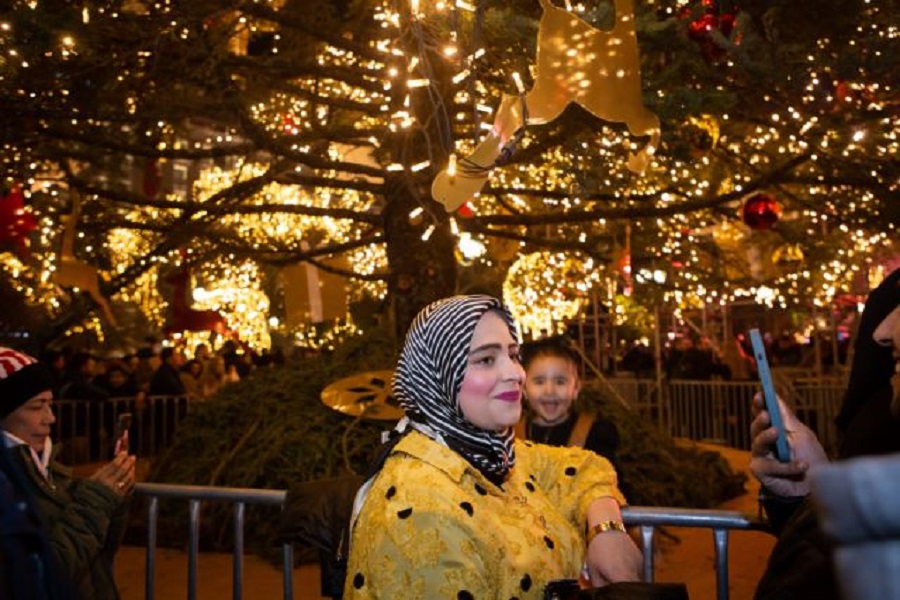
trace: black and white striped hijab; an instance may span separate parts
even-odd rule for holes
[[[506,321],[513,339],[518,341],[519,337],[512,315],[498,299],[483,295],[449,297],[433,303],[425,308],[417,315],[409,329],[393,379],[393,394],[405,411],[411,427],[444,444],[464,457],[490,480],[499,486],[504,481],[515,462],[513,428],[498,432],[484,430],[469,422],[462,414],[457,399],[468,363],[469,351],[475,327],[487,311],[494,310]]]

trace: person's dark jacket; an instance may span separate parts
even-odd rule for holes
[[[72,381],[62,387],[59,399],[76,401],[71,404],[62,406],[60,410],[60,418],[64,423],[71,424],[72,430],[63,430],[77,437],[88,436],[91,459],[96,460],[100,458],[101,446],[101,437],[99,429],[102,425],[103,416],[104,412],[108,412],[104,406],[109,397],[106,391],[80,372]]]
[[[71,588],[61,575],[46,534],[45,525],[26,489],[26,474],[0,439],[0,598],[20,600],[68,600],[72,598]]]
[[[809,497],[783,498],[769,496],[763,503],[768,518],[779,538],[770,555],[766,569],[755,591],[754,600],[840,600],[831,559],[830,544],[820,528],[813,504]]]
[[[60,392],[60,399],[71,400],[96,401],[103,401],[107,400],[109,396],[105,389],[94,383],[89,379],[82,375],[78,375],[71,381],[63,386]]]
[[[171,365],[164,363],[155,372],[151,380],[148,393],[152,396],[162,395],[167,396],[180,396],[185,394],[185,389],[179,371]]]
[[[619,488],[628,499],[631,490],[624,477],[617,455],[620,444],[620,436],[619,431],[615,423],[599,414],[595,414],[584,442],[583,447],[609,460],[617,472]],[[572,410],[567,419],[560,423],[550,426],[541,426],[526,417],[525,432],[525,438],[537,442],[559,447],[567,447],[579,417],[579,413]]]
[[[110,398],[132,398],[138,395],[141,391],[139,386],[136,381],[132,379],[128,379],[125,383],[117,387],[111,385],[107,382],[103,384],[103,388]]]
[[[119,596],[114,580],[112,562],[126,525],[127,504],[111,490],[99,483],[86,479],[74,478],[68,468],[54,461],[49,462],[50,478],[46,479],[39,473],[26,446],[22,445],[10,449],[10,453],[25,474],[24,485],[28,486],[27,492],[32,496],[37,510],[47,525],[47,534],[54,557],[66,578],[72,583],[77,600],[118,600]]]

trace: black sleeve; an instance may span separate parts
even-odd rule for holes
[[[776,535],[780,535],[785,528],[787,524],[797,511],[803,506],[807,499],[807,496],[788,497],[776,495],[763,488],[760,492],[759,500],[771,526]]]
[[[585,448],[594,452],[606,458],[617,467],[617,453],[620,443],[620,438],[618,430],[616,426],[613,422],[598,416],[595,420],[588,434],[585,444]]]
[[[772,551],[765,571],[756,589],[754,600],[806,600],[812,598],[819,600],[838,600],[839,592],[831,558],[831,547],[820,527],[811,500],[802,499],[784,526],[778,541]]]

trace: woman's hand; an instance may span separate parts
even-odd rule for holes
[[[828,462],[828,457],[814,433],[795,417],[793,413],[779,397],[778,401],[791,454],[791,462],[781,463],[775,458],[773,450],[778,431],[771,425],[769,414],[765,409],[761,394],[756,394],[753,400],[754,410],[759,411],[751,424],[750,431],[752,440],[750,470],[763,486],[775,494],[787,497],[808,495],[810,490],[805,476],[810,466]]]
[[[641,552],[627,533],[614,529],[594,534],[587,544],[585,562],[592,586],[600,586],[619,581],[640,581],[643,563]],[[609,496],[592,501],[588,508],[587,515],[587,524],[591,526],[608,521],[622,521],[622,516],[618,502]]]
[[[597,587],[620,581],[640,581],[643,563],[641,552],[627,533],[616,530],[612,530],[596,534],[587,545],[586,563],[591,584]]]
[[[107,487],[121,497],[128,495],[133,489],[135,482],[135,469],[136,459],[134,455],[129,455],[124,451],[117,454],[113,460],[99,468],[89,479],[97,482]]]

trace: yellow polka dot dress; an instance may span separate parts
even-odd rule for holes
[[[613,497],[622,505],[624,500],[616,485],[615,471],[606,459],[580,448],[556,448],[517,440],[515,449],[517,461],[503,487],[495,486],[459,454],[418,432],[412,432],[399,442],[373,482],[353,530],[345,592],[347,598],[509,599],[542,598],[544,587],[551,579],[578,578],[584,558],[583,535],[587,506],[600,497]]]

